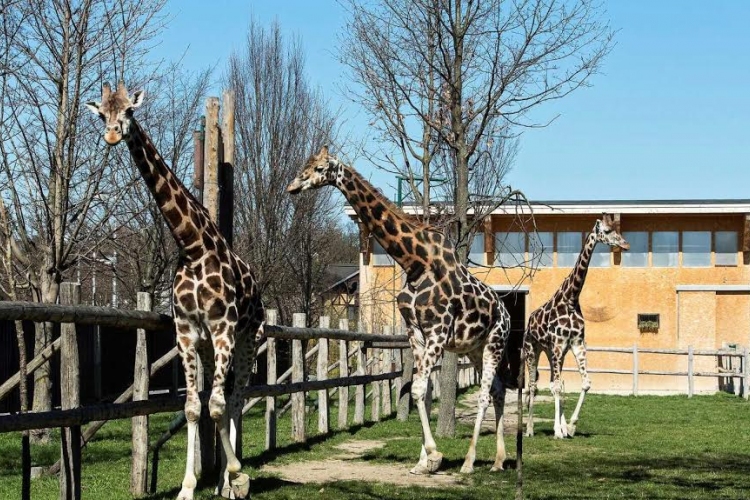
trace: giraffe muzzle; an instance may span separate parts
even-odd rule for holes
[[[299,180],[299,178],[295,178],[289,185],[286,189],[288,193],[292,194],[296,194],[300,193],[303,189],[303,185],[302,181]]]

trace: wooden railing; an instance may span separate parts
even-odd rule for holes
[[[280,412],[277,407],[277,396],[291,395],[292,440],[302,443],[308,437],[306,414],[318,410],[317,433],[330,433],[329,400],[337,392],[338,410],[337,429],[348,428],[351,400],[354,405],[352,424],[359,425],[365,422],[365,401],[369,397],[373,422],[389,416],[398,408],[398,418],[405,419],[410,409],[409,388],[413,366],[405,335],[393,335],[388,327],[381,335],[348,331],[347,320],[342,320],[338,329],[330,329],[328,317],[320,318],[320,328],[305,328],[306,319],[303,314],[295,314],[293,327],[276,326],[276,311],[267,310],[266,340],[258,351],[267,355],[267,384],[245,387],[242,393],[246,403],[243,413],[265,398],[265,447],[269,450],[276,447],[277,422]],[[185,396],[148,399],[147,380],[178,355],[175,347],[150,365],[145,358],[146,349],[137,349],[133,378],[140,383],[132,385],[113,402],[80,406],[77,394],[80,387],[75,324],[95,324],[139,329],[139,343],[148,334],[173,334],[171,317],[146,310],[128,311],[75,305],[78,284],[65,283],[62,288],[64,297],[70,296],[70,305],[48,305],[14,302],[0,302],[0,320],[28,320],[38,322],[58,322],[66,326],[61,329],[61,338],[29,362],[27,376],[59,351],[61,373],[67,373],[62,408],[51,411],[0,416],[0,433],[58,427],[62,429],[67,450],[49,472],[61,472],[61,498],[80,498],[81,449],[109,419],[133,418],[133,462],[131,470],[131,492],[136,495],[146,493],[145,474],[148,464],[147,420],[136,417],[157,413],[180,411],[184,405]],[[292,340],[292,367],[281,376],[277,375],[277,340]],[[179,418],[151,449],[154,460],[151,485],[155,485],[158,448],[182,426]],[[462,362],[459,366],[459,387],[471,385],[475,378],[471,365]],[[204,448],[199,465],[204,472],[215,469],[213,448],[207,453]],[[21,376],[17,374],[0,385],[0,400],[18,385]],[[213,422],[208,421],[200,440],[213,446]],[[331,340],[338,343],[338,359],[332,362],[328,355]],[[235,435],[238,455],[241,459],[241,417]],[[317,391],[316,404],[308,408],[306,392]],[[147,297],[139,297],[138,304],[145,310],[151,303]],[[30,477],[30,463],[24,463],[22,474]],[[315,377],[306,372],[315,358]],[[201,400],[206,403],[210,391],[202,391]],[[306,340],[316,342],[305,352]],[[339,377],[330,378],[331,372],[338,370]],[[352,399],[349,387],[356,388]],[[80,426],[91,423],[84,431]]]

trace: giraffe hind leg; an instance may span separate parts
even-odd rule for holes
[[[435,363],[442,353],[442,346],[437,345],[431,338],[422,345],[413,335],[421,335],[421,331],[410,336],[415,363],[417,370],[412,382],[412,395],[419,413],[423,437],[420,458],[417,465],[409,471],[413,474],[428,474],[436,472],[439,468],[442,461],[442,454],[437,451],[437,447],[430,429],[429,416],[426,409],[425,398],[430,374]]]

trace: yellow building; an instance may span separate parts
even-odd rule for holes
[[[586,335],[588,347],[686,349],[703,350],[737,346],[741,350],[750,344],[750,200],[676,200],[672,201],[589,201],[532,203],[536,231],[532,231],[528,208],[523,217],[517,216],[521,207],[501,207],[485,218],[482,232],[472,241],[470,270],[478,277],[503,294],[517,331],[523,328],[529,314],[549,299],[572,269],[585,237],[603,211],[614,215],[620,231],[631,246],[630,252],[615,252],[603,244],[597,245],[581,298],[582,311],[586,319]],[[369,331],[379,330],[383,325],[393,325],[398,332],[402,323],[393,298],[401,288],[402,272],[373,239],[362,247],[360,266],[360,324]],[[637,383],[639,393],[686,392],[688,384],[686,376],[639,375]],[[638,371],[687,371],[687,355],[638,354]],[[632,374],[592,374],[593,392],[630,393],[634,384]],[[633,354],[588,352],[589,368],[633,371]],[[716,356],[695,356],[694,372],[716,372],[722,361]],[[695,392],[713,392],[719,388],[719,378],[696,377]],[[577,391],[581,382],[577,372],[565,372],[566,391]],[[545,355],[541,357],[540,387],[546,387],[549,374]],[[575,367],[572,354],[566,357],[566,369]],[[404,207],[407,213],[414,214],[417,207]],[[356,215],[350,207],[346,213],[356,220]]]

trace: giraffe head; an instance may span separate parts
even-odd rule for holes
[[[294,194],[310,189],[318,188],[322,186],[335,184],[338,175],[340,170],[340,164],[337,158],[330,155],[327,146],[323,146],[318,153],[311,156],[306,163],[302,171],[290,184],[287,188],[287,192]]]
[[[595,226],[594,230],[597,241],[604,243],[612,247],[618,247],[624,250],[629,250],[630,246],[628,242],[615,230],[615,222],[611,215],[604,213],[601,219],[597,220]]]
[[[128,137],[133,110],[141,105],[143,101],[143,91],[137,91],[133,93],[132,97],[129,97],[126,89],[122,81],[115,92],[112,92],[109,84],[104,83],[102,93],[102,102],[93,101],[86,103],[86,106],[103,120],[105,124],[104,139],[106,143],[112,146],[117,144],[122,140]]]

